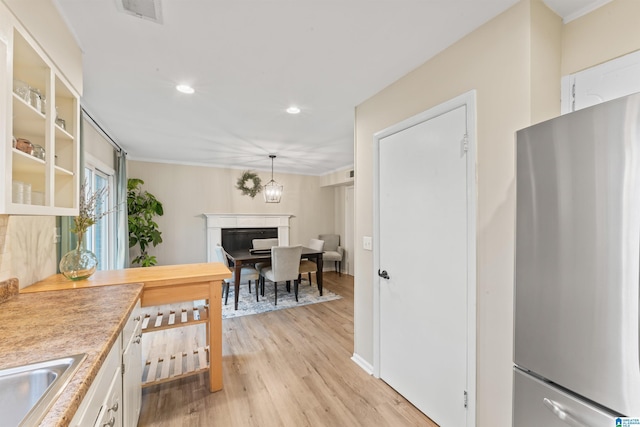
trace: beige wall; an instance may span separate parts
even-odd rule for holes
[[[341,186],[335,187],[334,192],[334,229],[333,233],[340,235],[340,244],[344,251],[341,267],[342,272],[350,273],[347,270],[348,265],[352,263],[352,255],[346,250],[345,243],[345,237],[347,232],[346,225],[346,214],[347,208],[345,199],[346,195],[345,193],[348,186],[345,185]],[[334,268],[334,262],[330,262],[324,267]]]
[[[342,271],[348,274],[353,274],[353,254],[345,247],[347,231],[353,233],[353,230],[347,230],[346,225],[346,215],[348,208],[346,205],[346,188],[354,186],[354,178],[350,176],[350,172],[354,170],[353,166],[320,177],[320,185],[323,187],[334,187],[334,202],[335,206],[334,215],[334,222],[335,226],[332,232],[340,236],[340,244],[344,251],[341,267]],[[327,264],[333,269],[334,263]],[[350,209],[353,210],[353,205]]]
[[[561,20],[537,0],[524,0],[356,108],[356,242],[373,234],[373,181],[374,177],[372,143],[374,133],[473,89],[477,91],[477,402],[477,426],[507,426],[511,424],[512,316],[515,188],[514,175],[514,132],[532,122],[556,115],[559,111],[560,49],[549,51],[544,46],[560,46]],[[355,354],[373,364],[373,271],[375,264],[372,253],[356,247],[355,295]]]
[[[562,76],[577,72],[640,49],[640,32],[639,27],[640,1],[634,0],[614,0],[591,13],[573,21],[564,26],[562,46],[563,57],[562,62]]]
[[[143,188],[155,195],[164,205],[164,216],[157,219],[159,227],[163,234],[163,243],[150,252],[156,255],[159,264],[206,262],[206,227],[203,213],[273,213],[292,214],[290,236],[290,244],[304,244],[321,233],[334,233],[334,188],[320,188],[320,177],[274,173],[274,179],[285,187],[281,203],[277,204],[266,204],[261,193],[252,199],[235,188],[237,178],[242,174],[240,170],[143,162],[129,160],[127,174],[129,178],[139,178],[145,181]],[[270,172],[257,172],[265,184],[270,178]]]
[[[350,172],[354,170],[352,166],[335,172],[324,175],[320,177],[320,185],[323,186],[353,185],[354,181],[354,177],[350,177]]]
[[[533,1],[531,11],[531,38],[530,43],[531,83],[531,124],[537,123],[560,114],[560,97],[561,83],[560,74],[562,51],[561,52],[562,25],[556,14],[538,1]]]

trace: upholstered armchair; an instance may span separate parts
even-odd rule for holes
[[[335,268],[337,272],[341,275],[341,265],[344,255],[344,249],[340,245],[340,236],[336,234],[319,234],[319,240],[324,240],[324,246],[323,261],[333,261],[335,264]]]

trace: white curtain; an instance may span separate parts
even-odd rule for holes
[[[126,152],[121,149],[115,151],[115,202],[117,207],[115,225],[116,245],[114,269],[119,269],[128,268],[130,264],[129,257],[129,242],[128,223],[127,200],[127,185],[126,162]]]

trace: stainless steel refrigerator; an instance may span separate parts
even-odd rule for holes
[[[640,417],[640,332],[639,328],[640,234],[640,93],[604,103],[541,123],[517,132],[517,211],[516,219],[514,395],[513,423],[515,427],[616,426],[618,417]]]

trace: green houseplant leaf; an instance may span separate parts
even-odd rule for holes
[[[144,184],[143,180],[131,177],[128,181],[128,195],[127,199],[128,207],[129,247],[132,248],[138,246],[141,253],[132,260],[132,265],[138,265],[145,267],[156,265],[157,261],[156,257],[148,254],[147,249],[151,246],[155,247],[162,242],[161,232],[158,229],[158,224],[153,220],[155,216],[162,216],[164,212],[162,203],[152,194],[140,187]]]

